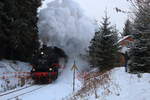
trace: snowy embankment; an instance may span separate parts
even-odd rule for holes
[[[88,91],[89,90],[85,91],[90,93],[82,93],[81,91],[79,91],[80,93],[77,92],[76,94],[80,94],[81,95],[75,96],[75,95],[70,97],[71,99],[72,100],[149,100],[150,96],[150,74],[141,74],[141,75],[125,73],[124,68],[116,68],[114,69],[113,69],[110,75],[110,79],[112,80],[109,80],[110,84],[108,84],[101,86],[100,84],[96,85],[96,89],[91,90],[90,92]],[[84,96],[82,95],[81,94],[85,94]],[[69,98],[68,100],[70,100]]]
[[[22,85],[21,78],[17,77],[19,73],[20,74],[23,74],[18,72],[30,72],[31,68],[31,66],[27,63],[25,63],[17,61],[15,62],[6,60],[2,60],[1,62],[0,60],[0,93],[3,92],[13,89],[18,88],[22,86],[26,85],[30,82],[32,81],[26,80],[25,81]]]
[[[150,96],[150,74],[140,74],[142,75],[133,74],[125,73],[124,68],[120,68],[122,69],[115,69],[114,72],[113,77],[113,81],[117,83],[120,89],[118,93],[119,93],[119,96],[118,96],[114,94],[111,95],[107,97],[108,99],[106,100],[112,100],[112,98],[116,100],[149,100]]]

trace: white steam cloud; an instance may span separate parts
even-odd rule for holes
[[[61,48],[64,49],[67,54],[72,57],[72,56],[76,56],[80,54],[84,53],[88,46],[92,36],[93,36],[94,30],[94,26],[91,21],[91,20],[84,16],[83,12],[77,3],[71,0],[57,0],[53,1],[48,4],[47,3],[47,8],[43,9],[39,12],[39,23],[38,23],[40,39],[46,44],[50,46],[56,46]]]

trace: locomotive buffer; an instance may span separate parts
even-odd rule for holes
[[[78,71],[78,68],[75,63],[75,60],[74,63],[71,69],[73,72],[73,93],[75,90],[75,75],[77,69]]]

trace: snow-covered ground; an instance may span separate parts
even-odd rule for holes
[[[141,74],[141,76],[136,74],[137,75],[133,74],[129,74],[124,71],[124,68],[118,68],[114,70],[113,77],[113,81],[117,83],[120,89],[118,92],[118,95],[114,94],[113,94],[109,96],[107,96],[107,100],[112,100],[112,98],[116,100],[149,100],[150,98],[150,74]]]
[[[5,93],[0,94],[0,100],[16,100],[17,97],[19,97],[21,95],[27,94],[33,92],[33,91],[37,91],[40,90],[42,88],[46,87],[46,85],[41,85],[41,86],[40,85],[34,85],[34,86],[31,86],[27,88],[25,87],[25,88],[19,90],[19,91],[15,91],[15,90],[18,90],[18,89],[14,89],[14,91],[12,91],[13,92],[9,91]],[[10,92],[11,92],[11,93]],[[3,94],[4,94],[4,95]]]
[[[97,88],[97,94],[98,98],[95,98],[95,93],[93,92],[90,94],[84,97],[80,97],[77,99],[74,100],[150,100],[150,74],[141,74],[141,75],[125,73],[124,68],[117,68],[112,71],[112,73],[111,77],[113,83],[109,87],[104,90],[103,88]]]
[[[17,61],[15,62],[6,60],[2,60],[1,62],[0,60],[0,94],[1,92],[5,92],[5,91],[13,89],[17,87],[20,87],[21,86],[20,82],[21,84],[21,78],[17,78],[16,76],[18,75],[18,72],[30,72],[30,71],[32,67],[27,63]],[[28,81],[25,82],[27,83],[30,81],[26,82]]]

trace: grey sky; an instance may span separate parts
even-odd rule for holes
[[[114,8],[116,7],[126,10],[128,10],[129,6],[128,7],[129,3],[125,0],[73,0],[79,3],[78,4],[82,7],[80,8],[83,8],[84,13],[89,17],[91,17],[93,19],[102,20],[103,15],[104,17],[104,12],[107,7],[108,15],[112,18],[109,20],[113,23],[111,24],[116,24],[117,27],[121,32],[124,25],[125,20],[127,19],[127,15],[122,13],[117,13]],[[46,2],[49,2],[53,0],[51,0],[46,0]]]

